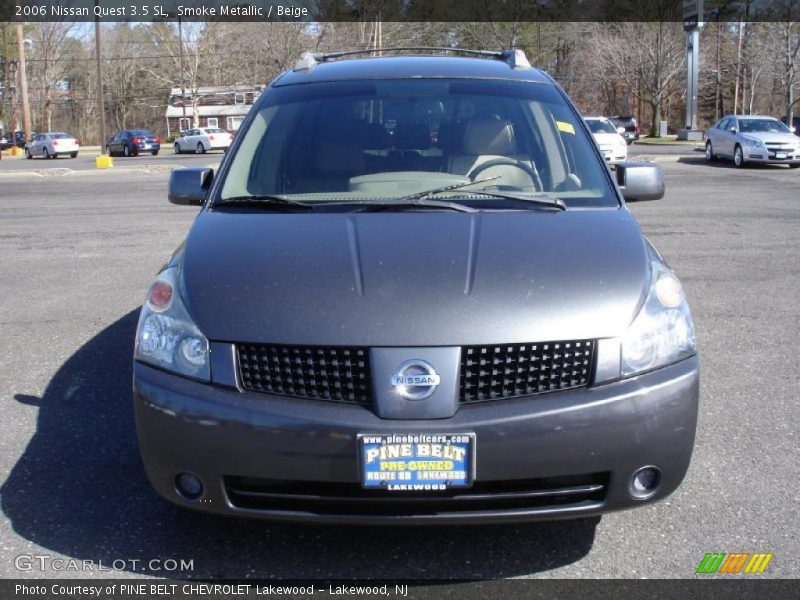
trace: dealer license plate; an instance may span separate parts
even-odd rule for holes
[[[384,489],[392,491],[438,491],[454,488],[471,487],[474,478],[475,452],[475,435],[471,433],[447,434],[358,434],[359,457],[362,487],[372,489]]]

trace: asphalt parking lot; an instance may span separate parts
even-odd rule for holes
[[[122,566],[113,576],[342,578],[351,577],[497,578],[502,577],[692,577],[705,552],[772,552],[775,556],[762,577],[800,577],[800,543],[796,531],[800,516],[797,451],[800,428],[800,353],[796,351],[800,297],[800,172],[779,166],[736,170],[728,164],[705,165],[701,157],[663,154],[668,195],[662,200],[629,205],[647,235],[677,271],[685,286],[697,325],[702,369],[701,408],[695,453],[687,479],[675,494],[662,503],[597,519],[504,526],[384,528],[279,525],[190,514],[159,499],[148,485],[138,456],[131,407],[131,358],[137,309],[154,274],[182,239],[196,211],[166,201],[166,173],[159,169],[57,174],[3,173],[0,183],[0,577],[86,577],[86,572],[48,568],[18,571],[18,555],[46,556]],[[192,569],[166,571],[150,560],[193,560]],[[39,162],[2,160],[2,169]],[[220,160],[208,155],[185,158],[207,164]],[[184,157],[158,156],[165,168]],[[634,146],[636,155],[650,155],[652,149]]]
[[[0,174],[7,174],[18,171],[43,173],[50,170],[68,171],[91,171],[96,170],[95,159],[99,154],[99,148],[81,150],[77,158],[63,157],[48,160],[37,157],[27,160],[24,156],[14,157],[9,156],[7,151],[3,151],[3,156],[0,160]],[[225,154],[217,150],[203,154],[175,154],[171,147],[165,147],[156,157],[148,153],[133,157],[112,156],[115,170],[167,168],[203,166],[219,162]]]

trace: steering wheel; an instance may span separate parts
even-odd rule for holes
[[[543,186],[540,177],[534,167],[529,166],[522,162],[508,157],[499,157],[479,164],[473,167],[465,176],[475,182],[478,174],[494,166],[509,166],[514,167],[524,172],[529,176],[537,191],[543,191]]]

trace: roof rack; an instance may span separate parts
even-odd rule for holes
[[[303,52],[294,65],[294,70],[302,70],[311,69],[319,63],[346,56],[383,52],[416,51],[428,51],[449,52],[490,57],[495,59],[502,60],[515,69],[523,69],[532,68],[523,50],[515,48],[497,51],[467,49],[447,47],[425,46],[403,46],[401,47],[394,47],[376,48],[319,53]]]

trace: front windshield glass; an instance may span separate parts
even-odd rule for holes
[[[609,121],[597,119],[588,119],[587,123],[592,133],[617,133],[617,129]]]
[[[790,133],[789,129],[781,122],[775,119],[739,119],[739,131],[742,133],[755,133],[759,132],[780,133]]]
[[[474,180],[491,180],[438,195],[437,199],[488,203],[487,198],[470,192],[479,189],[561,198],[567,206],[616,207],[619,203],[590,140],[579,123],[579,118],[551,84],[480,80],[408,79],[316,83],[272,88],[243,134],[215,201],[275,195],[308,203],[398,199],[412,194]],[[491,198],[499,207],[505,201]]]

